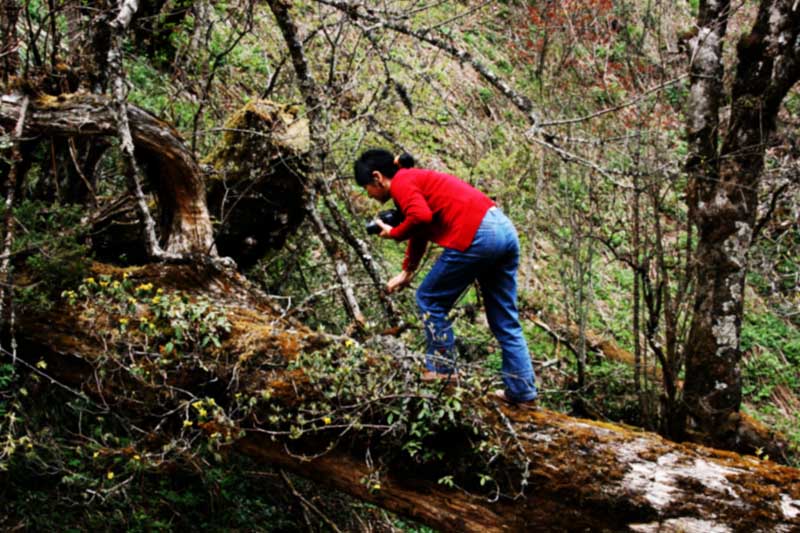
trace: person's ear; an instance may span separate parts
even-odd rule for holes
[[[376,170],[372,172],[372,175],[374,179],[374,183],[375,183],[385,188],[387,186],[386,182],[387,180],[383,174],[379,171]]]

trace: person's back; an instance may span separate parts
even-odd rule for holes
[[[430,169],[400,169],[391,180],[391,195],[406,217],[405,221],[392,231],[392,237],[398,240],[405,240],[416,225],[426,224],[424,229],[427,239],[441,246],[463,251],[468,248],[485,214],[495,204],[487,196],[470,185],[452,175],[431,170]]]

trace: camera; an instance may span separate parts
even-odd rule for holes
[[[401,211],[397,209],[392,209],[379,212],[376,218],[378,218],[382,221],[390,226],[395,227],[402,223],[405,217]],[[366,225],[366,232],[371,235],[377,235],[382,231],[375,220],[370,220]]]

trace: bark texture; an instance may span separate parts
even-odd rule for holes
[[[735,447],[729,450],[743,454],[765,453],[772,459],[786,465],[790,461],[787,453],[792,447],[786,436],[771,429],[762,423],[742,413],[736,431]],[[522,316],[552,336],[555,341],[566,345],[573,353],[577,355],[576,345],[580,343],[580,338],[577,325],[566,321],[561,317],[540,311],[536,313],[523,311]],[[612,341],[590,330],[585,333],[586,350],[604,359],[635,367],[637,360],[635,355],[622,348]],[[664,378],[660,367],[650,360],[647,365],[640,365],[640,374],[649,380],[660,384]],[[592,410],[590,405],[584,404],[587,416],[594,419],[605,419],[605,415]],[[702,434],[690,434],[685,436],[693,442],[701,443],[705,442],[706,436]],[[776,389],[771,399],[778,405],[781,401],[782,390]]]
[[[134,197],[148,257],[157,260],[180,260],[186,256],[190,250],[189,243],[182,240],[180,233],[173,233],[176,237],[167,248],[162,248],[156,230],[156,224],[150,212],[141,181],[143,174],[136,160],[134,145],[129,122],[127,96],[128,90],[124,74],[122,47],[125,33],[138,9],[138,0],[123,0],[116,18],[110,24],[112,32],[111,46],[108,53],[108,64],[112,77],[112,92],[117,130],[120,142],[121,156],[125,176],[128,182],[129,190]],[[212,252],[211,246],[207,252]]]
[[[159,228],[160,240],[165,250],[171,253],[193,255],[215,255],[211,221],[208,213],[203,175],[197,163],[179,135],[171,126],[136,106],[127,105],[127,114],[137,160],[141,163],[158,197],[162,215]],[[114,136],[119,132],[109,98],[99,95],[71,94],[56,97],[44,96],[32,101],[25,124],[24,136],[42,135],[72,137]],[[16,95],[5,95],[0,98],[0,125],[6,128],[12,127],[19,113],[23,98]]]
[[[719,109],[722,96],[722,43],[730,7],[728,2],[701,2],[698,33],[693,42],[692,79],[688,131],[691,151],[687,166],[691,180],[690,215],[698,230],[698,243],[696,251],[696,290],[693,320],[686,351],[686,382],[684,392],[690,427],[708,433],[708,442],[733,449],[737,446],[742,384],[739,367],[741,359],[740,340],[747,253],[752,240],[758,206],[757,193],[767,143],[775,128],[775,120],[781,101],[800,77],[798,34],[800,30],[800,7],[795,0],[762,0],[753,29],[738,42],[737,53],[739,62],[731,96],[731,115],[722,146],[718,151]]]
[[[231,444],[232,449],[331,486],[444,531],[719,531],[796,531],[800,526],[800,470],[698,446],[674,444],[654,435],[614,425],[577,419],[546,410],[530,411],[501,406],[479,394],[466,407],[464,414],[507,429],[508,445],[500,448],[495,459],[502,492],[472,493],[439,483],[443,464],[458,464],[468,472],[471,467],[464,440],[451,435],[429,441],[430,450],[443,452],[442,459],[420,465],[397,450],[385,450],[389,436],[352,427],[343,435],[331,427],[292,438],[271,433],[267,416],[253,416],[240,425],[246,435]],[[213,297],[214,304],[223,308],[233,328],[219,349],[194,362],[194,367],[182,366],[169,387],[147,389],[147,381],[110,383],[111,375],[95,372],[107,360],[109,337],[93,333],[109,319],[98,312],[90,317],[63,304],[46,316],[28,317],[22,322],[23,353],[46,358],[48,371],[63,383],[99,398],[121,415],[177,394],[193,393],[193,397],[215,397],[216,404],[232,410],[237,398],[257,390],[270,392],[270,404],[289,414],[315,393],[303,369],[289,366],[303,353],[353,340],[323,337],[296,324],[286,323],[275,314],[268,300],[256,294],[242,277],[191,266],[154,265],[125,271],[135,283],[151,281],[168,294],[175,289]],[[526,456],[527,486],[520,492],[520,465],[510,460],[512,448]],[[158,421],[157,432],[180,431],[180,415]],[[95,272],[121,278],[124,272],[105,265],[95,265]],[[380,470],[380,487],[364,483]],[[204,426],[208,432],[221,430],[212,421]],[[139,419],[143,429],[147,431],[147,419]],[[517,493],[515,500],[504,494]]]
[[[10,77],[16,75],[19,63],[17,24],[19,16],[20,6],[18,0],[3,0],[0,3],[0,36],[2,36],[0,47],[0,80],[5,86],[8,82]]]

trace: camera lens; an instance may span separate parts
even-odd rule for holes
[[[370,221],[366,223],[366,230],[369,235],[374,235],[378,234],[382,231],[381,230],[380,226],[373,220]]]

